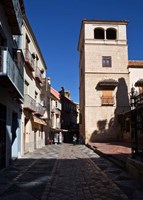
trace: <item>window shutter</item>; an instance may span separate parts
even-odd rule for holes
[[[112,90],[103,90],[102,93],[102,105],[113,105],[114,104],[113,99]]]

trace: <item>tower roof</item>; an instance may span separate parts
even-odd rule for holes
[[[84,23],[96,23],[107,24],[111,23],[114,24],[112,23],[117,24],[128,24],[128,20],[102,20],[88,19],[83,19],[82,21],[82,25]]]

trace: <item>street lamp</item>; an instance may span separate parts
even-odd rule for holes
[[[131,150],[132,158],[135,158],[136,154],[137,156],[138,150],[137,134],[137,115],[136,102],[137,92],[136,92],[134,87],[131,88],[130,96],[130,100],[131,112],[130,110],[131,114]]]
[[[135,109],[136,103],[136,92],[134,87],[131,88],[130,97],[130,102],[131,110]]]

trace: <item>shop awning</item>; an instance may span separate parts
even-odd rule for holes
[[[35,116],[33,116],[33,122],[44,125],[48,125],[47,124],[44,120],[39,118]]]
[[[51,128],[51,131],[54,132],[68,132],[68,130],[55,128]]]

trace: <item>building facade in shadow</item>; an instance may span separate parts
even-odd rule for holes
[[[70,92],[65,90],[63,86],[60,92],[59,90],[61,102],[62,107],[61,112],[61,129],[63,129],[63,132],[64,142],[72,142],[73,136],[75,133],[77,136],[77,141],[79,137],[79,130],[78,123],[77,118],[78,120],[78,111],[77,107],[78,107],[76,103],[70,98]]]
[[[21,39],[21,34],[22,34],[21,30],[22,26],[23,16],[25,12],[24,8],[23,1],[15,0],[17,1],[8,0],[10,1],[0,1],[0,169],[9,165],[13,159],[17,158],[20,151],[21,129],[22,129],[21,124],[21,116],[22,108],[21,104],[24,98],[23,83],[24,76],[23,72],[24,68],[24,63],[23,54],[20,47]]]

